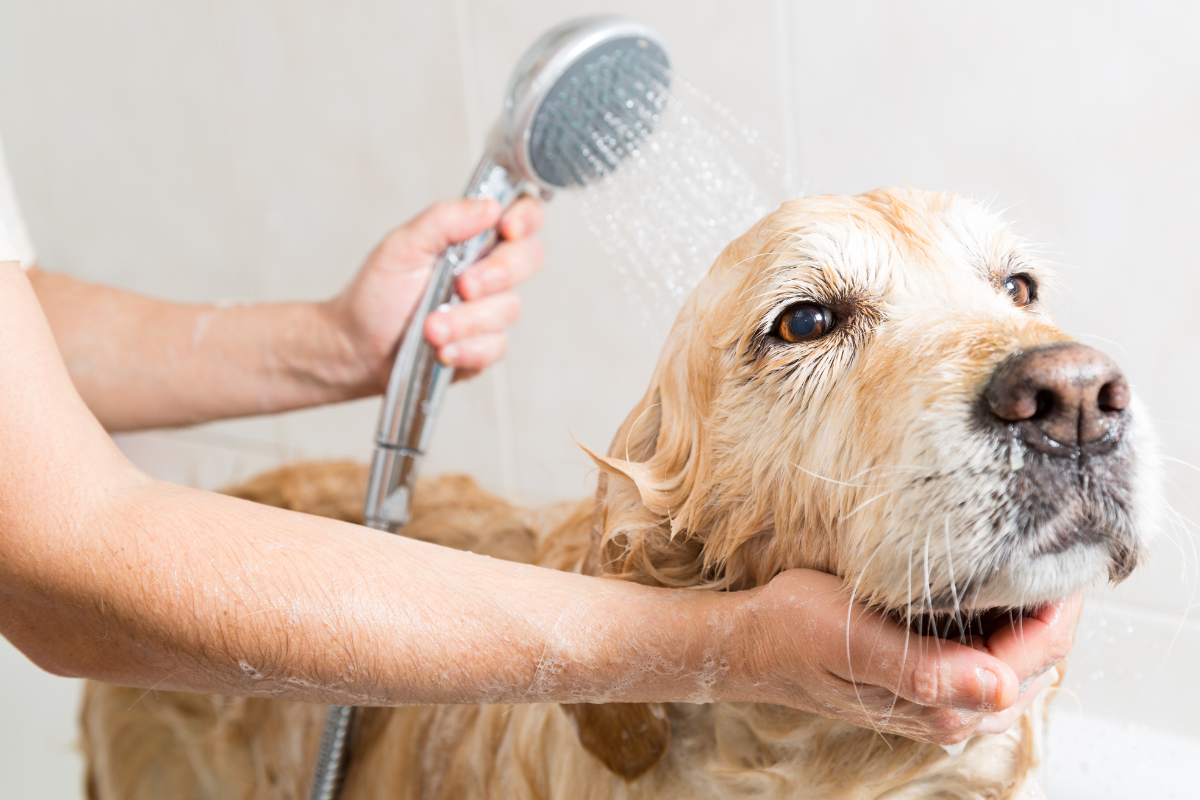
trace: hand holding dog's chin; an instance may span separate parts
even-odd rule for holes
[[[747,644],[743,659],[731,667],[728,699],[776,703],[927,742],[952,745],[976,733],[993,733],[1005,730],[1022,714],[1039,689],[1038,676],[1065,656],[1070,647],[1079,606],[1078,596],[1048,606],[1032,619],[1004,627],[973,647],[913,634],[891,620],[849,600],[849,588],[837,577],[810,570],[793,570],[780,575],[761,588],[746,593],[741,603]]]

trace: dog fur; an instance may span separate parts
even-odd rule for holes
[[[1047,286],[1052,279],[1012,231],[984,207],[949,195],[884,188],[858,197],[813,197],[787,203],[729,246],[679,313],[645,398],[631,412],[606,455],[592,454],[602,471],[595,499],[532,512],[512,507],[459,475],[421,485],[407,536],[509,559],[684,590],[751,588],[790,568],[805,567],[841,575],[857,597],[902,618],[1000,608],[1031,608],[1103,578],[1122,580],[1144,554],[1154,527],[1158,500],[1154,450],[1141,412],[1123,413],[1119,442],[1103,457],[1077,459],[1067,466],[1029,448],[1003,427],[980,423],[980,397],[995,370],[1015,353],[1068,341],[1039,303],[1019,309],[1002,289],[1018,273]],[[744,703],[456,706],[363,709],[343,798],[780,798],[829,799],[1040,797],[1032,780],[1050,690],[1005,734],[973,737],[961,754],[783,707]],[[307,793],[326,707],[281,701],[134,690],[89,684],[82,716],[90,798],[296,798]],[[231,491],[236,496],[300,511],[360,522],[365,469],[343,463],[285,467]],[[771,336],[780,312],[799,301],[816,302],[836,312],[838,324],[828,335],[798,345]]]

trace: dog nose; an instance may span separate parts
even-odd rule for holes
[[[1076,343],[1045,346],[1016,354],[997,367],[984,393],[987,405],[995,416],[1024,430],[1026,443],[1038,451],[1054,455],[1068,455],[1076,448],[1092,445],[1105,440],[1114,443],[1119,434],[1117,423],[1130,401],[1130,390],[1120,370],[1112,360],[1095,349]]]

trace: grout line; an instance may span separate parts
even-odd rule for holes
[[[463,90],[462,94],[464,115],[467,129],[467,169],[472,168],[483,145],[484,130],[480,112],[480,103],[478,75],[478,64],[474,55],[472,30],[470,23],[470,14],[467,0],[453,0],[458,55]]]
[[[261,219],[262,204],[259,197],[257,182],[247,152],[251,145],[250,126],[246,109],[248,105],[243,86],[237,27],[232,18],[233,11],[227,0],[210,0],[205,5],[220,73],[228,163],[232,173],[235,202],[237,210],[235,228],[241,259],[245,260],[253,277],[255,301],[265,301],[267,279],[264,273],[261,240],[257,225]]]
[[[797,130],[798,108],[794,81],[796,70],[793,44],[796,35],[792,0],[775,0],[777,63],[783,138],[783,150],[785,171],[784,188],[792,197],[800,194],[803,183],[800,178],[800,157]]]

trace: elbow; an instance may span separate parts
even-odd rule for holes
[[[82,639],[70,631],[65,631],[59,626],[45,624],[45,620],[36,620],[32,625],[26,615],[16,615],[5,618],[0,626],[0,633],[34,665],[43,671],[58,677],[78,679],[85,678],[101,680],[110,679],[120,672],[120,665],[114,663],[103,639]]]
[[[57,677],[70,678],[85,678],[94,677],[87,665],[86,660],[79,658],[79,653],[73,654],[62,649],[25,637],[15,637],[5,631],[6,637],[33,665],[46,672]]]
[[[26,653],[26,655],[32,663],[43,671],[57,677],[76,679],[88,678],[92,677],[84,667],[70,659],[55,656],[45,657],[40,655],[36,656]]]

